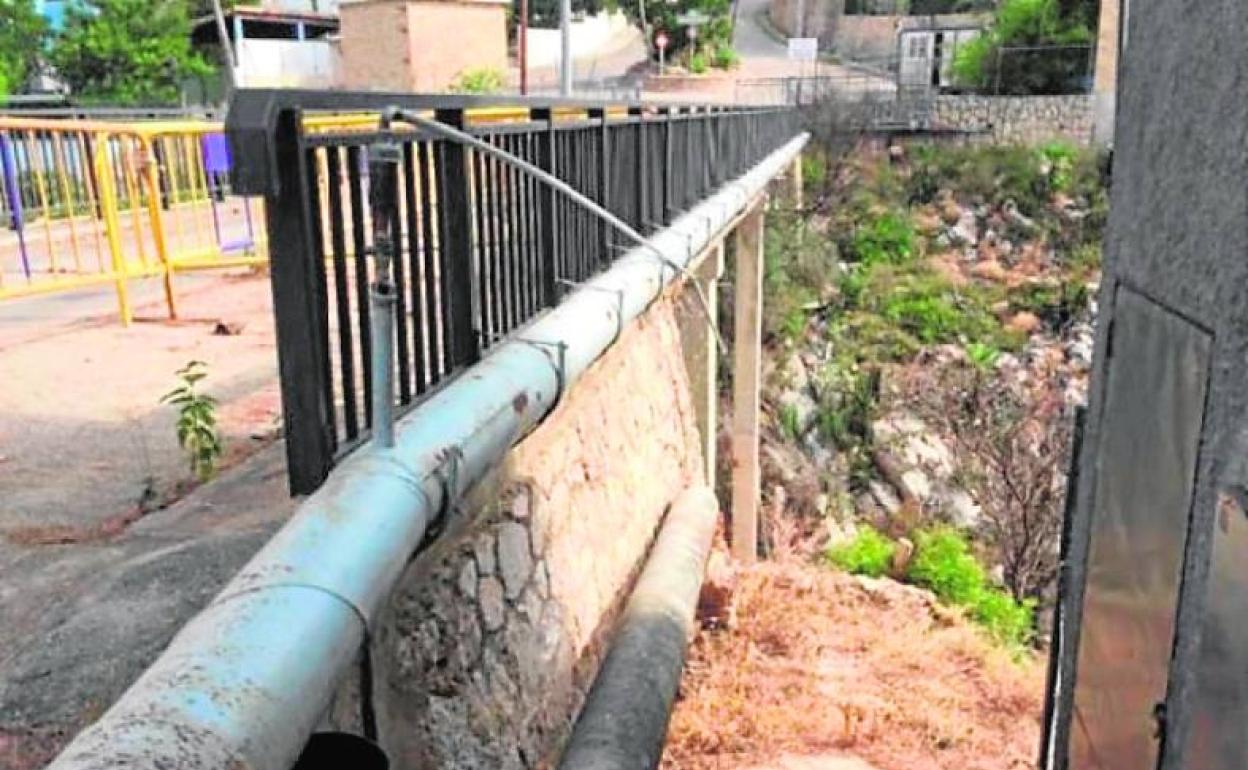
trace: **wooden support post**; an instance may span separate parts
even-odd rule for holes
[[[763,207],[761,203],[741,221],[736,230],[735,317],[733,392],[732,469],[732,551],[738,560],[748,563],[756,560],[758,539],[758,513],[760,493],[759,436],[762,285],[763,249]]]
[[[799,153],[793,160],[790,176],[790,180],[792,185],[791,193],[792,199],[792,204],[795,209],[801,209],[803,206],[803,186],[802,159]]]
[[[719,398],[718,375],[718,338],[720,321],[718,311],[718,293],[719,281],[723,274],[725,261],[725,244],[721,241],[715,246],[707,260],[703,289],[708,305],[706,311],[709,316],[706,324],[705,391],[699,396],[705,399],[705,417],[706,429],[703,434],[704,448],[703,454],[705,463],[707,484],[713,491],[717,488],[718,403]]]

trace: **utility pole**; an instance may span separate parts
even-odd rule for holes
[[[220,0],[212,0],[213,10],[224,61],[226,82],[225,87],[226,95],[230,94],[236,87],[236,71],[237,63]]]
[[[520,73],[520,93],[525,96],[528,92],[528,71],[527,48],[529,5],[528,0],[521,0],[520,9],[520,21],[518,46]]]
[[[560,11],[561,23],[561,60],[560,91],[561,95],[566,97],[571,96],[573,88],[573,75],[571,41],[571,0],[561,0]]]

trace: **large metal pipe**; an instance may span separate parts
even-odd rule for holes
[[[287,770],[295,760],[343,675],[349,670],[368,629],[433,521],[438,518],[550,412],[562,394],[614,341],[623,325],[645,311],[677,273],[645,248],[628,251],[611,268],[585,284],[399,422],[393,448],[368,447],[347,459],[200,614],[183,627],[160,657],[95,724],[81,733],[50,767],[56,770],[177,767],[186,769]],[[789,166],[808,139],[803,133],[651,238],[652,246],[681,267],[704,249]]]
[[[699,593],[718,518],[718,504],[714,493],[705,486],[686,489],[674,502],[618,624],[607,655],[591,689],[561,761],[558,770],[654,770],[661,757],[673,702],[677,693],[695,617]]]

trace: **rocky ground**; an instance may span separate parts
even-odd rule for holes
[[[779,234],[769,242],[770,290],[799,295],[773,314],[766,405],[773,427],[763,447],[766,490],[775,513],[796,514],[826,542],[845,540],[863,523],[902,538],[914,527],[944,522],[978,540],[996,578],[1015,587],[998,520],[1014,518],[1018,501],[1002,495],[1002,470],[1028,474],[1044,495],[1054,548],[1069,455],[1067,440],[1074,409],[1086,400],[1099,276],[1099,241],[1105,206],[1095,159],[1064,149],[1015,151],[1035,166],[1029,178],[1011,167],[1024,161],[982,150],[897,150],[885,155],[866,154],[838,168],[811,211],[801,214],[798,236]],[[782,265],[785,251],[824,252],[834,267],[826,272],[801,264]],[[1025,586],[1017,598],[1045,598],[1051,580]],[[817,277],[804,293],[793,290],[793,272]],[[1009,194],[1013,185],[1026,191],[1028,211]],[[774,277],[782,268],[791,274],[785,282]],[[1046,177],[1054,189],[1036,189]]]
[[[966,618],[936,602],[930,593],[891,580],[850,576],[790,555],[749,568],[731,578],[734,602],[731,617],[710,613],[693,644],[679,700],[673,716],[663,766],[667,770],[732,770],[738,768],[807,768],[813,770],[1018,770],[1032,767],[1039,743],[1043,664],[1035,657],[1016,658],[984,638]]]
[[[772,214],[767,246],[765,436],[762,449],[766,505],[764,548],[772,560],[735,574],[722,562],[713,562],[704,617],[675,715],[665,765],[669,768],[1004,769],[1033,767],[1038,747],[1044,671],[1073,413],[1086,399],[1106,197],[1097,156],[1055,145],[1047,148],[897,149],[807,160],[808,206],[802,211]],[[952,606],[950,585],[914,579],[932,532],[948,533],[966,552],[942,565],[984,582],[977,605]],[[849,574],[832,566],[837,550],[860,543],[864,532],[877,533],[889,548],[878,578]],[[992,614],[1003,607],[1014,624],[1002,633]]]

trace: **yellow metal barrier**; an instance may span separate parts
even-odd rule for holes
[[[174,278],[179,271],[257,265],[266,261],[260,202],[229,195],[225,146],[221,124],[198,121],[117,124],[92,121],[0,119],[0,220],[9,226],[0,230],[0,299],[114,284],[123,323],[132,320],[128,283],[131,279],[160,276],[164,280],[166,303],[171,317],[176,317]]]
[[[0,117],[0,300],[113,284],[123,324],[133,319],[128,282],[141,278],[162,277],[169,316],[177,318],[175,278],[180,271],[262,265],[267,259],[262,201],[230,195],[222,124],[203,121],[163,121],[139,123]],[[306,116],[305,129],[313,133],[375,129],[378,119],[376,112]],[[467,118],[475,123],[528,121],[527,108],[469,109]],[[587,116],[582,108],[556,108],[555,119],[572,120]],[[615,106],[607,112],[614,117],[626,111]]]

